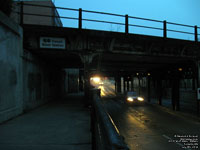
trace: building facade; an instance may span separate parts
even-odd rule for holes
[[[56,26],[63,27],[61,19],[59,17],[59,13],[58,13],[52,0],[15,0],[13,4],[13,6],[11,16],[12,19],[19,24],[30,24],[41,25]],[[23,13],[23,16],[20,14]]]

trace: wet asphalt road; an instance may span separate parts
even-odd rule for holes
[[[119,130],[121,135],[125,137],[125,142],[127,143],[131,150],[190,150],[197,150],[199,146],[199,142],[194,141],[195,139],[199,139],[200,135],[200,122],[177,116],[167,112],[154,106],[147,104],[143,106],[130,106],[124,103],[122,99],[118,98],[103,98],[103,102],[105,106],[115,123]],[[188,139],[193,139],[193,141],[189,142]],[[186,141],[179,142],[181,139]],[[193,145],[187,146],[192,143]],[[189,137],[183,137],[187,135]]]

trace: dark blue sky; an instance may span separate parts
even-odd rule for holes
[[[200,28],[200,16],[199,18],[200,10],[200,0],[97,0],[55,0],[55,4],[56,6],[72,8],[77,8],[75,9],[81,8],[85,10],[90,10],[107,12],[125,15],[140,17],[154,19],[163,21],[164,20],[177,23],[192,25],[192,26],[196,25]],[[99,24],[101,23],[96,24],[87,22],[83,23],[83,28],[92,28],[97,29],[101,27],[111,31],[118,31],[123,32],[124,28],[123,26],[107,24]],[[83,14],[83,18],[97,19],[113,21],[120,22],[124,23],[124,18],[120,18],[87,14]],[[161,31],[152,31],[145,29],[133,28],[132,30],[130,27],[130,31],[137,33],[146,34],[155,34],[161,37],[162,33]],[[136,20],[130,20],[129,23],[141,25],[145,25],[157,27],[161,27],[162,29],[163,24],[158,24]],[[185,28],[168,25],[168,28],[178,30],[176,29],[183,30],[189,32],[194,32],[194,29]],[[70,16],[77,17],[77,13],[73,13],[65,11],[59,11],[61,16]],[[77,23],[69,20],[67,21],[63,21],[64,25],[73,27],[77,27]],[[172,36],[182,37],[184,35],[174,33],[170,33],[167,35]],[[185,35],[184,39],[193,39],[193,35]],[[200,34],[200,30],[199,31]]]

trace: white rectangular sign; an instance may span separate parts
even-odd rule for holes
[[[40,48],[44,48],[57,49],[65,49],[66,47],[65,42],[66,44],[65,38],[61,38],[47,37],[40,37]]]

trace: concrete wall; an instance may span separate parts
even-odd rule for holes
[[[57,101],[61,99],[65,92],[64,89],[65,72],[58,68],[50,62],[46,62],[41,58],[34,55],[27,50],[23,49],[22,45],[23,37],[22,28],[2,13],[0,11],[0,123],[12,118],[24,112],[34,108],[43,104],[51,100],[55,100]]]
[[[62,91],[62,87],[63,73],[61,69],[57,69],[54,65],[44,61],[35,56],[28,51],[24,49],[22,59],[23,57],[23,99],[24,103],[23,107],[25,111],[28,110],[32,109],[51,100],[59,100],[61,99]]]
[[[23,36],[22,30],[19,26],[15,24],[6,16],[0,11],[0,122],[2,122],[11,118],[23,112],[23,92],[22,94],[23,89],[22,84],[23,86],[22,73],[22,60],[20,56],[22,55],[22,34]]]

